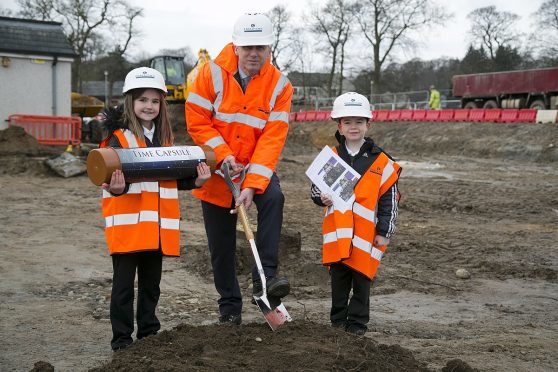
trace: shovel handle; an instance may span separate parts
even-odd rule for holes
[[[242,224],[247,239],[250,240],[254,240],[254,235],[252,230],[250,226],[246,210],[244,204],[240,204],[236,209]]]

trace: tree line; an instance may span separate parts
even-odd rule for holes
[[[532,32],[522,34],[516,31],[519,15],[489,6],[476,9],[468,14],[470,45],[462,59],[438,59],[427,61],[415,59],[402,63],[397,62],[395,56],[402,51],[414,49],[420,32],[446,25],[452,17],[443,6],[431,0],[330,0],[316,4],[309,1],[308,11],[295,18],[285,5],[277,5],[267,12],[275,26],[275,38],[272,48],[272,63],[285,72],[296,71],[302,73],[327,72],[325,88],[330,98],[344,92],[343,81],[350,80],[358,91],[364,94],[416,90],[423,90],[432,84],[442,88],[450,88],[451,76],[456,74],[486,72],[558,65],[558,0],[545,0],[535,12],[529,15],[532,22]],[[16,0],[20,10],[14,14],[0,7],[0,15],[61,22],[70,43],[78,55],[74,63],[72,84],[74,90],[80,91],[82,81],[102,79],[104,70],[110,71],[110,80],[120,80],[130,68],[147,62],[148,56],[132,62],[128,53],[131,45],[142,37],[136,28],[138,19],[144,16],[142,8],[132,6],[124,0]],[[186,70],[194,66],[196,58],[188,46],[180,49],[159,51],[159,54],[185,55]],[[362,53],[357,59],[350,54],[357,47]],[[314,57],[320,57],[322,63],[318,66]]]

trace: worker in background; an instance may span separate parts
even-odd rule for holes
[[[114,351],[126,348],[133,343],[132,335],[134,330],[134,285],[136,274],[138,278],[137,305],[137,340],[155,334],[160,330],[160,323],[155,313],[159,298],[163,256],[180,256],[180,215],[177,189],[190,189],[199,187],[210,178],[210,168],[204,163],[200,163],[197,168],[198,177],[194,179],[171,180],[147,182],[126,183],[123,172],[118,169],[113,172],[110,183],[103,183],[102,213],[106,223],[105,234],[113,266],[113,278],[110,305],[110,318],[113,335],[110,345]],[[165,97],[167,90],[163,76],[156,70],[146,67],[132,69],[126,76],[123,89],[124,104],[117,108],[108,107],[104,112],[104,125],[109,136],[101,143],[100,147],[125,148],[138,148],[173,146],[173,136]]]
[[[430,89],[429,108],[432,110],[436,110],[440,109],[440,94],[438,90],[436,90],[434,85],[430,85]]]
[[[330,312],[330,320],[333,327],[344,329],[348,333],[360,336],[366,334],[369,315],[371,281],[374,277],[381,260],[394,233],[398,210],[399,193],[397,185],[401,167],[370,138],[365,135],[370,126],[372,116],[369,102],[366,97],[354,92],[349,92],[336,97],[330,117],[338,123],[338,130],[334,135],[340,145],[332,149],[361,176],[354,188],[355,200],[351,208],[346,211],[339,210],[333,202],[332,196],[322,191],[312,183],[311,198],[318,206],[327,207],[323,224],[323,264],[329,267],[331,278],[332,306]]]
[[[262,14],[244,14],[237,19],[233,29],[232,42],[225,46],[216,59],[202,66],[189,94],[185,107],[187,129],[195,144],[210,146],[215,152],[219,169],[222,162],[229,162],[233,176],[247,167],[247,173],[236,202],[223,178],[216,174],[201,188],[192,193],[201,201],[215,284],[220,297],[218,301],[221,324],[241,324],[242,298],[235,267],[236,233],[237,216],[231,210],[242,203],[248,209],[254,201],[258,211],[256,243],[267,280],[267,296],[281,299],[289,293],[290,285],[287,278],[277,276],[278,248],[283,216],[284,197],[275,171],[288,131],[288,121],[293,89],[287,78],[270,63],[271,45],[273,41],[272,25],[268,17]],[[262,295],[262,285],[255,265],[252,272],[253,295]]]

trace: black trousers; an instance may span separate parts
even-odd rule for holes
[[[202,207],[205,226],[211,258],[215,287],[220,296],[218,302],[220,315],[233,315],[240,314],[242,310],[242,297],[236,273],[235,261],[236,243],[236,232],[237,214],[230,214],[230,210],[234,207],[234,200],[231,208],[223,208],[207,202],[202,201]],[[266,277],[275,276],[277,269],[278,251],[283,215],[284,198],[277,175],[274,173],[264,194],[255,194],[254,199],[258,214],[257,220],[258,226],[256,237],[256,244]],[[260,278],[255,264],[252,271],[253,279]]]
[[[366,325],[369,320],[370,294],[371,280],[360,273],[343,264],[339,263],[330,266],[332,297],[332,305],[330,315],[331,324],[338,325],[354,326],[366,329]],[[351,288],[354,292],[349,299]]]
[[[134,283],[137,268],[138,282],[137,317],[137,339],[157,333],[160,328],[160,323],[155,313],[160,294],[160,285],[162,269],[162,253],[157,251],[123,254],[112,254],[113,270],[113,281],[110,308],[110,317],[113,335],[111,345],[113,349],[132,343],[132,334],[134,330]]]

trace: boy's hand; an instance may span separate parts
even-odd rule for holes
[[[382,246],[386,246],[390,243],[390,239],[380,235],[376,235],[374,239],[373,244],[376,247]]]
[[[103,189],[113,194],[117,195],[122,194],[125,188],[125,181],[123,173],[121,170],[117,169],[113,173],[111,177],[110,184],[104,183],[101,186]]]
[[[320,196],[321,202],[325,205],[329,207],[330,206],[333,204],[333,201],[330,195],[328,194],[321,193]]]
[[[197,187],[201,187],[206,181],[210,179],[211,175],[211,171],[209,166],[204,162],[200,162],[197,166],[197,174],[198,176],[195,181],[195,186]]]

